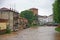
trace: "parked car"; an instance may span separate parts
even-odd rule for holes
[[[53,26],[58,26],[58,23],[54,23]]]
[[[50,26],[58,26],[58,23],[48,23],[45,25]]]

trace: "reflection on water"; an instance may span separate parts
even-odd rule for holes
[[[25,29],[16,33],[14,33],[6,35],[2,35],[0,36],[0,40],[60,40],[60,33],[58,33],[55,31],[55,27],[49,27],[45,26],[47,27],[43,27],[31,28]]]

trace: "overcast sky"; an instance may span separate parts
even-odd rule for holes
[[[47,15],[47,16],[52,14],[53,13],[52,10],[52,5],[54,1],[55,0],[0,0],[0,7],[2,7],[11,8],[9,7],[13,8],[19,12],[24,11],[22,10],[26,10],[32,8],[38,8],[39,10],[38,14],[41,15]]]

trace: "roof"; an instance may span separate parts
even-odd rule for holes
[[[47,16],[44,16],[38,15],[38,17],[45,18],[47,18]]]
[[[8,19],[0,19],[0,22],[8,22]]]
[[[30,10],[39,10],[36,8],[30,8]]]
[[[9,9],[4,7],[0,9],[1,10],[11,10]]]
[[[52,14],[48,16],[53,16],[53,14]]]
[[[10,9],[3,7],[4,8],[0,8],[0,11],[9,11],[13,12],[18,13],[18,12],[12,9]]]

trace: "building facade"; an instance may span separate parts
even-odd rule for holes
[[[47,18],[47,22],[53,22],[53,13],[51,16],[50,14]]]
[[[7,25],[8,25],[8,20],[6,19],[0,19],[0,30],[5,30]]]
[[[5,8],[1,8],[0,11],[0,19],[8,19],[8,25],[11,30],[12,31],[18,29],[18,19],[19,15],[18,17],[19,13],[10,9],[3,7]]]
[[[47,16],[44,16],[38,15],[38,18],[40,25],[43,25],[47,23],[47,18],[46,20]]]
[[[47,25],[55,25],[53,18],[53,14],[49,15],[46,19],[47,19]]]
[[[35,14],[33,15],[38,15],[38,9],[36,8],[31,8],[28,10],[30,10]]]
[[[0,19],[0,34],[2,34],[6,32],[6,29],[8,24],[8,20],[6,19]]]

